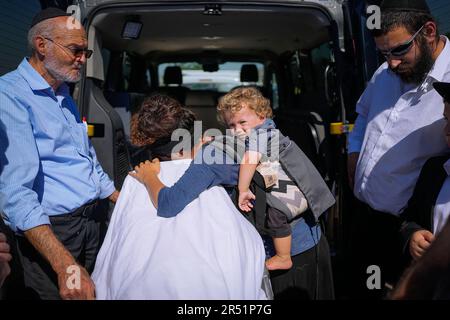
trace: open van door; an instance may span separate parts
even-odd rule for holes
[[[355,209],[355,198],[349,186],[347,175],[347,136],[351,131],[357,116],[356,110],[356,103],[379,65],[375,43],[367,26],[367,7],[372,4],[377,4],[381,1],[347,0],[342,2],[342,9],[344,16],[344,48],[333,47],[337,62],[327,71],[327,96],[338,112],[338,116],[330,126],[330,131],[333,137],[335,147],[333,157],[337,164],[336,175],[335,195],[337,200],[336,209],[333,213],[330,230],[335,248],[337,248],[335,264],[336,289],[348,287],[348,283],[339,283],[339,279],[346,279],[346,268],[350,254],[351,228],[353,217],[358,214]]]

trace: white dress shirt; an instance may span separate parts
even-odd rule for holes
[[[444,168],[448,175],[441,189],[436,202],[434,210],[433,223],[433,232],[436,236],[442,229],[446,223],[450,214],[450,159],[444,164]]]
[[[397,215],[402,212],[412,194],[422,167],[428,158],[445,153],[448,148],[442,133],[445,123],[443,116],[444,105],[442,97],[434,90],[432,83],[436,81],[443,81],[450,82],[450,46],[448,38],[444,37],[446,46],[436,60],[434,65],[421,85],[405,84],[397,75],[390,71],[386,62],[376,71],[357,104],[356,109],[358,115],[353,132],[349,136],[348,152],[360,152],[356,170],[354,191],[357,198],[370,205],[373,209]]]

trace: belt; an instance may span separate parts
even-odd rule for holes
[[[69,213],[58,215],[52,216],[52,218],[77,217],[89,217],[93,214],[94,210],[98,204],[98,200],[94,200],[94,201],[89,202]]]

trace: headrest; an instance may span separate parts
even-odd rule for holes
[[[165,68],[164,77],[164,83],[165,85],[174,84],[181,85],[182,83],[182,72],[180,67],[178,66],[169,66]]]
[[[242,64],[240,75],[240,81],[243,82],[258,82],[258,71],[256,65],[252,64],[244,64],[243,66]]]

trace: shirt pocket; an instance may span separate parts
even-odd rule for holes
[[[77,144],[79,147],[79,151],[83,154],[87,156],[89,156],[89,143],[87,133],[86,125],[83,123],[77,123],[77,135],[78,139]]]

